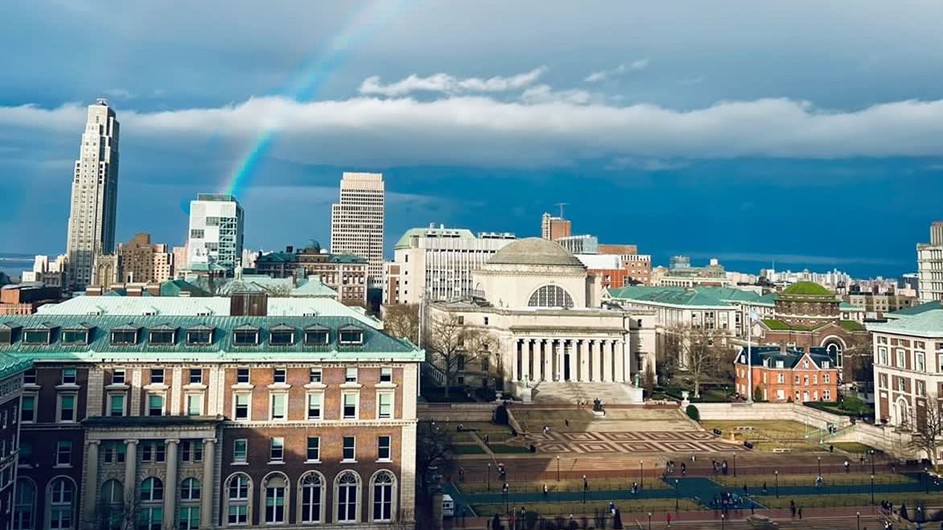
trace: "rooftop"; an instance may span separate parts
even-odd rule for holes
[[[827,361],[831,363],[831,368],[836,368],[834,359],[825,348],[812,348],[807,352],[800,349],[788,349],[783,352],[779,346],[759,346],[748,348],[751,355],[750,363],[754,366],[763,366],[767,359],[772,366],[778,361],[783,361],[784,367],[791,369],[796,367],[803,358],[807,355],[818,368],[822,368],[822,362]],[[736,356],[736,363],[741,364],[747,364],[746,354],[748,349],[742,346],[740,353]]]
[[[782,295],[821,296],[834,296],[834,293],[823,286],[814,282],[805,281],[794,283],[782,291]]]
[[[866,324],[867,330],[873,332],[890,333],[926,337],[943,338],[943,309],[939,308],[935,309],[930,308],[915,314],[882,322],[870,323]],[[910,309],[915,309],[922,306],[918,306]]]
[[[623,299],[643,301],[667,305],[676,305],[704,307],[731,306],[738,302],[751,302],[762,298],[758,294],[752,291],[725,287],[698,287],[694,288],[678,287],[636,286],[629,286],[625,287],[609,289],[608,292],[613,299]]]
[[[491,265],[537,265],[570,267],[584,269],[582,262],[557,243],[552,241],[540,238],[527,238],[514,241],[496,252],[486,264]]]
[[[474,235],[470,230],[462,228],[446,228],[443,224],[438,227],[433,226],[417,228],[412,228],[406,231],[397,242],[394,247],[396,249],[410,248],[410,240],[415,237],[422,238],[443,238],[466,239],[475,239]]]

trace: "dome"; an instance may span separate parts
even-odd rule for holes
[[[321,245],[320,244],[317,240],[311,239],[307,245],[306,244],[305,250],[313,251],[319,253],[320,253],[321,249]]]
[[[782,294],[787,295],[824,296],[833,295],[832,292],[823,286],[817,283],[809,281],[801,281],[791,285],[782,291]]]
[[[497,264],[508,265],[546,265],[585,268],[582,262],[557,243],[549,240],[538,238],[528,238],[518,240],[502,248],[488,261],[489,265]]]

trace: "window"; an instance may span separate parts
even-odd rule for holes
[[[178,530],[196,530],[199,528],[200,520],[200,505],[191,505],[183,504],[179,507],[178,516]]]
[[[150,373],[150,384],[155,384],[155,385],[164,383],[164,369],[152,369]]]
[[[379,381],[382,383],[388,383],[392,382],[393,371],[391,367],[385,367],[381,368]]]
[[[191,229],[190,232],[190,238],[193,239],[203,239],[204,237],[204,230],[202,229]]]
[[[238,346],[249,346],[258,344],[259,331],[256,329],[250,329],[238,329],[233,331],[233,345]]]
[[[62,332],[62,342],[65,344],[87,344],[89,332],[87,329],[69,329]]]
[[[71,465],[72,447],[72,441],[63,441],[61,440],[57,442],[56,448],[56,466],[66,466]]]
[[[77,372],[75,368],[64,368],[62,371],[61,380],[61,384],[65,385],[68,384],[76,384],[77,376]]]
[[[35,369],[30,369],[24,372],[24,384],[36,384],[37,378],[36,380],[37,375]]]
[[[830,383],[830,374],[826,373],[827,374],[823,374],[823,383],[828,384]]]
[[[148,394],[147,405],[147,416],[162,416],[164,413],[164,394]]]
[[[309,383],[314,383],[318,384],[322,383],[322,370],[319,368],[311,368],[309,374]]]
[[[183,501],[193,501],[200,500],[201,492],[201,482],[195,478],[188,478],[181,481],[180,498]]]
[[[13,510],[13,530],[33,530],[34,524],[34,506],[36,501],[35,488],[34,484],[31,480],[25,479],[19,479],[16,483],[15,488]]]
[[[391,419],[393,416],[392,412],[393,408],[393,393],[389,392],[382,392],[377,394],[378,402],[378,419]]]
[[[122,522],[124,515],[123,483],[111,478],[103,483],[100,490],[100,498],[101,508],[106,511],[100,517],[105,521],[107,530],[119,530],[122,526]]]
[[[307,437],[307,446],[306,461],[320,461],[320,441],[319,437]]]
[[[323,398],[325,397],[320,393],[311,393],[307,395],[307,420],[318,420],[322,418]]]
[[[294,342],[294,331],[286,329],[272,329],[270,332],[270,337],[269,341],[272,346],[283,346],[292,345]]]
[[[186,394],[186,416],[201,416],[203,413],[203,400],[204,396],[201,392],[200,394]]]
[[[126,400],[126,394],[108,394],[108,410],[107,412],[108,416],[115,416],[117,417],[124,416],[126,412],[125,406]]]
[[[829,369],[831,364],[830,361],[823,361],[822,364],[822,368],[825,369]]]
[[[337,515],[336,520],[339,522],[357,522],[357,502],[359,494],[359,479],[356,474],[350,471],[344,471],[337,477]]]
[[[250,402],[251,394],[243,392],[234,394],[234,411],[233,415],[235,420],[249,420],[250,416]]]
[[[357,383],[357,376],[358,370],[356,367],[346,368],[346,372],[345,381],[347,383]]]
[[[392,506],[394,479],[392,474],[386,471],[381,471],[374,477],[373,486],[373,521],[382,522],[392,521]]]
[[[149,334],[149,343],[152,345],[169,345],[174,343],[174,336],[175,334],[173,330],[152,330]]]
[[[304,475],[301,480],[301,523],[317,523],[321,522],[321,516],[324,490],[322,477],[318,473],[311,472]]]
[[[387,435],[378,436],[378,460],[391,460],[391,437]]]
[[[75,494],[75,488],[73,482],[69,479],[62,477],[58,477],[50,484],[49,515],[50,519],[48,523],[49,530],[69,530],[73,528],[73,518]]]
[[[282,392],[272,393],[270,396],[271,409],[270,410],[270,420],[277,421],[283,421],[287,419],[287,394]]]
[[[140,497],[141,502],[148,502],[163,501],[163,484],[161,480],[155,477],[150,477],[141,482]]]
[[[310,346],[318,346],[327,345],[329,342],[329,331],[326,329],[306,329],[304,335],[304,344]]]
[[[180,442],[180,448],[181,460],[185,462],[198,462],[202,461],[203,455],[203,442],[199,440],[184,440]]]
[[[165,461],[165,441],[149,441],[141,443],[141,462],[156,462],[160,463]]]
[[[784,367],[784,361],[780,360],[777,360],[776,363],[775,367],[779,369],[783,369]]]
[[[273,379],[274,383],[279,384],[283,384],[287,382],[287,370],[284,368],[274,368],[273,371]]]
[[[342,451],[343,460],[348,461],[355,461],[355,437],[351,436],[344,436],[343,439],[343,453]]]
[[[101,457],[103,462],[108,463],[124,463],[126,456],[126,447],[123,442],[115,441],[106,441],[101,443]]]
[[[237,376],[236,380],[237,384],[250,384],[250,368],[237,368]]]
[[[915,354],[915,367],[916,371],[921,372],[925,372],[925,353],[921,351],[917,351]]]
[[[283,461],[284,457],[284,438],[280,437],[272,437],[270,440],[270,461],[275,462],[279,462]]]
[[[118,329],[116,330],[112,330],[111,335],[111,345],[134,345],[137,341],[137,330],[133,329]]]
[[[925,381],[921,380],[917,380],[916,383],[916,394],[919,396],[925,397],[926,395]]]
[[[896,349],[897,357],[897,362],[896,367],[901,368],[906,368],[905,361],[905,349]]]
[[[198,368],[189,370],[189,384],[202,384],[203,380],[203,370]]]
[[[112,373],[112,378],[111,383],[116,385],[121,384],[125,384],[126,376],[126,371],[123,369],[115,369]]]
[[[227,516],[227,521],[229,525],[244,525],[248,524],[249,495],[250,483],[249,477],[241,473],[231,476],[227,485],[227,499],[228,503]]]
[[[534,292],[531,296],[528,303],[528,307],[556,307],[571,308],[575,306],[571,297],[565,290],[558,286],[552,285],[547,285],[541,287]]]
[[[906,390],[906,381],[903,377],[899,377],[897,378],[898,386],[898,391],[903,392],[907,391]]]
[[[826,389],[824,390],[823,391],[823,400],[826,401],[831,401],[830,390]]]
[[[205,329],[196,329],[192,330],[187,330],[186,341],[188,345],[208,345],[211,343],[212,335],[212,331]]]
[[[355,392],[344,392],[342,399],[343,402],[342,419],[357,419],[358,415],[357,408],[358,410],[359,393]]]
[[[275,474],[266,480],[264,485],[265,497],[265,523],[274,524],[286,523],[286,502],[287,480],[282,474]]]
[[[26,330],[23,335],[22,343],[29,345],[49,345],[51,332],[45,329],[37,329],[35,330]]]
[[[888,354],[888,349],[885,347],[878,347],[878,364],[883,365],[889,365]]]
[[[364,338],[364,332],[359,329],[342,329],[339,333],[339,341],[341,345],[358,345],[363,344]]]
[[[233,463],[247,463],[247,439],[243,438],[243,439],[234,439],[233,458]]]
[[[30,423],[35,421],[35,416],[36,396],[25,394],[22,397],[22,403],[20,421]]]
[[[59,422],[74,422],[76,419],[76,409],[75,411],[77,395],[73,394],[61,394],[58,396],[59,404]]]

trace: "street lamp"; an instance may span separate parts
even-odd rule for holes
[[[651,530],[652,528],[652,513],[650,512],[648,512],[648,529]]]
[[[733,472],[735,478],[737,476],[736,457],[736,453],[734,453],[733,456]]]
[[[779,498],[779,488],[778,479],[779,473],[777,469],[776,471],[774,471],[775,478],[776,494],[776,498]]]
[[[561,481],[560,480],[560,456],[558,455],[556,456],[557,466],[557,482]]]
[[[585,505],[586,501],[586,495],[588,488],[588,483],[586,475],[584,473],[583,478],[583,496],[582,501]]]
[[[925,493],[928,494],[929,492],[929,471],[928,467],[925,467],[924,472]]]
[[[869,449],[869,453],[871,466],[871,473],[873,476],[874,472],[874,456],[875,452],[874,449]]]
[[[819,456],[817,457],[818,471],[818,476],[822,476],[821,467],[821,457]]]
[[[491,492],[490,491],[490,478],[491,462],[487,463],[487,491]]]
[[[640,488],[644,488],[644,465],[642,460],[640,460]]]
[[[506,513],[510,514],[509,507],[509,499],[508,501],[509,486],[507,482],[505,482],[502,487],[504,498],[505,496],[506,512]]]
[[[725,529],[725,514],[721,514],[722,530]]]
[[[857,526],[857,530],[860,530],[861,526],[860,525],[860,515],[861,517],[860,511],[858,512],[856,512]]]
[[[871,505],[875,504],[874,503],[874,474],[870,475],[870,485],[871,501]]]
[[[679,510],[679,480],[675,478],[676,494],[676,512],[680,511]]]

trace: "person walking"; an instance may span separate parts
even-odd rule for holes
[[[796,517],[796,506],[793,500],[790,500],[789,506],[790,514],[791,512],[791,517],[794,518]]]
[[[802,508],[800,505],[797,510],[798,517],[801,521],[802,517]]]
[[[672,515],[670,512],[666,512],[666,517],[667,527],[671,527],[672,519]]]

